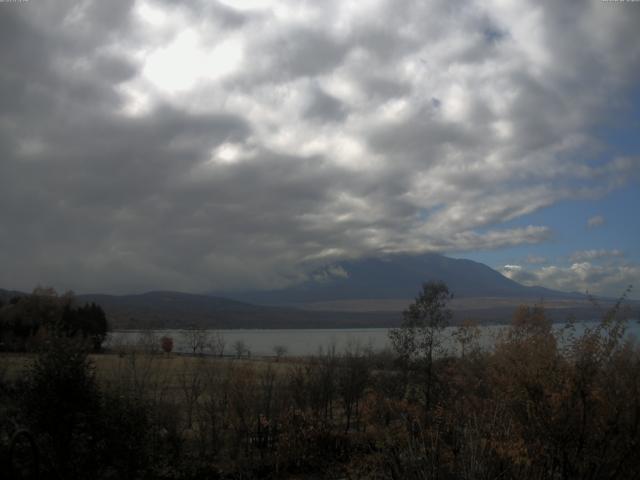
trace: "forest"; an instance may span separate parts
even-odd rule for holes
[[[78,306],[72,291],[59,296],[53,288],[36,287],[31,295],[19,295],[11,296],[6,303],[0,297],[0,351],[37,351],[52,339],[62,336],[84,343],[93,351],[100,351],[109,329],[106,315],[102,308],[93,302]]]
[[[330,346],[306,358],[247,359],[175,354],[166,346],[141,344],[136,348],[96,353],[98,333],[83,322],[100,324],[97,306],[76,307],[68,299],[41,292],[33,298],[2,307],[2,325],[31,325],[30,335],[13,337],[26,352],[0,354],[0,451],[2,464],[14,478],[233,479],[269,478],[388,479],[596,479],[633,478],[640,469],[640,348],[626,333],[628,324],[623,295],[613,308],[602,311],[599,324],[578,334],[573,321],[554,331],[542,305],[520,306],[491,349],[480,348],[478,326],[466,321],[452,333],[460,349],[456,355],[443,349],[444,330],[451,320],[449,289],[443,283],[426,283],[416,299],[404,312],[401,326],[390,331],[391,350],[378,353],[355,343],[340,353]]]

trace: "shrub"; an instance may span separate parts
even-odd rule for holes
[[[163,351],[168,354],[172,352],[174,346],[174,342],[172,337],[164,336],[160,339],[160,344]]]
[[[40,352],[34,364],[29,370],[24,388],[22,406],[25,418],[32,429],[39,437],[49,464],[65,478],[78,478],[91,473],[95,465],[91,458],[95,452],[95,436],[100,409],[100,397],[94,374],[93,366],[88,360],[86,352],[78,343],[65,337],[56,337],[49,342],[44,350]]]

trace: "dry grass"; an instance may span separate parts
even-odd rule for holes
[[[196,371],[216,369],[224,370],[230,366],[239,369],[251,369],[258,374],[270,367],[278,374],[285,374],[292,363],[296,363],[300,359],[282,359],[278,362],[273,358],[262,358],[258,357],[238,359],[228,357],[196,356],[172,354],[150,354],[132,351],[125,354],[110,353],[89,355],[90,360],[94,366],[97,378],[100,383],[113,383],[133,375],[137,376],[139,381],[152,382],[161,380],[166,388],[173,389],[181,388],[185,376],[192,376]],[[24,353],[0,353],[0,377],[9,381],[14,381],[24,377],[37,358],[36,354]]]

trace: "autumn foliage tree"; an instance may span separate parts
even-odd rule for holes
[[[167,354],[170,354],[172,351],[174,346],[174,342],[172,337],[167,336],[163,336],[160,340],[161,349]]]

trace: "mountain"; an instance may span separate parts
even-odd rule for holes
[[[485,265],[468,259],[455,259],[436,254],[409,255],[399,254],[380,258],[372,258],[340,262],[318,270],[311,275],[311,279],[300,285],[278,290],[239,292],[227,295],[233,298],[257,304],[270,305],[295,305],[324,302],[359,300],[413,299],[425,281],[444,281],[456,298],[484,298],[488,297],[530,299],[579,299],[585,296],[572,293],[559,292],[541,287],[525,287]]]
[[[164,327],[176,328],[202,325],[227,327],[233,325],[238,317],[243,318],[242,326],[246,326],[254,321],[267,320],[282,309],[277,308],[251,305],[244,302],[217,297],[169,291],[152,291],[140,294],[122,295],[89,294],[77,296],[77,301],[82,303],[91,302],[101,305],[114,325],[120,328],[142,328],[149,327],[160,328]]]
[[[12,290],[10,290],[0,289],[0,301],[4,303],[8,302],[11,298],[16,297],[27,295],[23,292]]]

